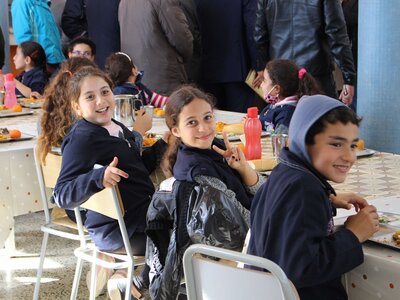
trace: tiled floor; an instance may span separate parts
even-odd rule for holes
[[[44,216],[42,212],[20,216],[15,218],[16,251],[16,257],[9,257],[0,252],[0,299],[13,299],[17,300],[32,299],[41,244],[43,235],[40,230],[40,226],[44,221]],[[40,292],[40,299],[45,300],[65,300],[69,299],[75,269],[76,259],[72,251],[79,246],[78,242],[67,240],[50,235],[49,239]],[[85,283],[86,273],[89,268],[88,264],[85,263],[79,290],[78,299],[89,299],[88,290]],[[100,300],[107,299],[107,295],[103,295],[96,298]]]

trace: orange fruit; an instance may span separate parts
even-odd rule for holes
[[[15,105],[12,107],[12,111],[15,112],[22,112],[22,107],[19,105]]]
[[[237,147],[241,149],[244,154],[245,150],[245,145],[243,143],[239,143],[238,145],[237,143]]]
[[[360,151],[365,149],[364,140],[360,139],[359,139],[356,145],[357,150],[358,150]]]
[[[13,129],[15,130],[11,130],[9,131],[10,137],[11,138],[17,139],[21,137],[21,132],[19,130]]]

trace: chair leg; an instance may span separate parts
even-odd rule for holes
[[[39,295],[41,280],[44,262],[46,251],[49,234],[50,233],[44,232],[41,249],[40,258],[39,264],[37,272],[35,287],[34,291],[33,300],[37,300],[39,299]]]
[[[127,272],[127,283],[125,295],[125,300],[130,300],[131,298],[131,290],[133,278],[133,273],[134,265],[132,261],[131,264],[128,269]]]
[[[83,262],[81,258],[79,256],[77,259],[77,263],[74,277],[71,294],[70,299],[70,300],[74,300],[76,299],[79,287],[79,284],[82,272],[83,264]]]
[[[97,257],[97,251],[95,250],[93,250],[93,257],[94,259],[91,268],[91,275],[90,294],[90,300],[95,300],[96,294],[96,286],[97,284],[96,280],[97,276],[97,267],[96,263]]]

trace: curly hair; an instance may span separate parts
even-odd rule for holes
[[[46,155],[50,152],[52,147],[60,147],[63,139],[74,122],[75,119],[73,113],[70,99],[68,95],[68,84],[72,75],[83,67],[87,66],[96,67],[96,65],[88,59],[83,57],[73,57],[61,64],[60,69],[45,91],[44,94],[43,114],[40,121],[41,132],[38,139],[38,152],[40,161],[44,164]]]
[[[202,99],[209,103],[213,110],[215,106],[215,100],[211,95],[207,94],[196,87],[192,85],[184,85],[172,93],[166,106],[165,113],[165,120],[166,124],[170,130],[174,127],[178,126],[179,122],[179,116],[183,108],[184,107],[189,104],[195,99]],[[161,168],[166,176],[172,176],[173,174],[172,170],[176,160],[178,148],[181,143],[181,139],[176,137],[171,134],[168,141],[168,147],[165,153],[161,163]]]

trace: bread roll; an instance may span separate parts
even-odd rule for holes
[[[244,124],[242,123],[238,123],[236,124],[228,124],[224,126],[222,131],[228,133],[232,133],[236,135],[239,135],[244,133]]]
[[[271,170],[275,167],[277,163],[275,159],[260,159],[256,160],[252,160],[248,161],[251,167],[257,171],[266,171]]]

